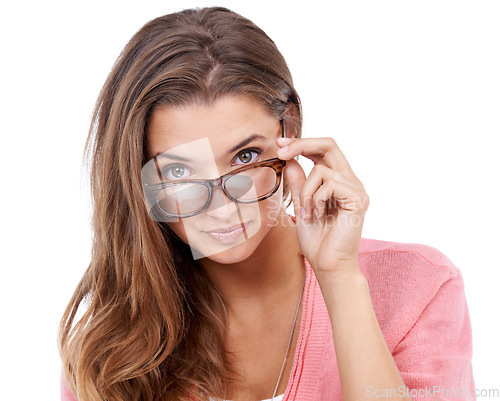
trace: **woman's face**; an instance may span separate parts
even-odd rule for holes
[[[213,179],[241,167],[276,157],[277,146],[276,139],[281,133],[281,126],[279,120],[249,96],[222,96],[211,105],[192,105],[180,107],[166,106],[155,110],[150,117],[147,129],[146,150],[149,162],[145,166],[154,166],[155,171],[161,171],[162,180],[171,181],[194,179]],[[272,196],[259,202],[243,204],[234,202],[225,195],[221,187],[213,188],[212,199],[208,207],[201,213],[190,217],[165,220],[169,226],[184,242],[190,246],[195,259],[207,257],[220,263],[236,263],[249,257],[264,238],[274,224],[282,206],[283,181]],[[227,232],[221,231],[238,225],[239,229]],[[176,207],[184,207],[176,201]],[[151,160],[156,155],[156,161]]]

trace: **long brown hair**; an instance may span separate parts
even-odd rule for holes
[[[91,190],[93,205],[93,241],[91,261],[65,311],[59,330],[59,346],[66,379],[79,400],[188,400],[192,397],[205,400],[209,396],[225,397],[225,387],[233,370],[224,346],[226,310],[223,298],[193,259],[188,247],[163,223],[156,222],[149,218],[142,191],[141,169],[145,162],[145,146],[148,118],[156,107],[165,105],[208,104],[224,94],[241,94],[252,96],[279,119],[285,119],[298,138],[301,134],[302,116],[299,98],[294,88],[287,64],[273,41],[252,22],[224,7],[185,10],[154,19],[136,33],[121,53],[103,87],[97,101],[85,150],[91,169]],[[290,204],[290,193],[285,179],[284,200]],[[81,318],[74,322],[81,303],[86,305]]]

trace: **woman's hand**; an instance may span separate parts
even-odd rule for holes
[[[285,172],[291,192],[296,218],[296,227],[300,246],[304,255],[316,272],[331,278],[358,269],[358,253],[365,213],[369,205],[369,198],[362,183],[355,175],[345,157],[333,139],[328,138],[277,138],[277,143],[281,148],[277,154],[280,159],[287,160]],[[302,155],[313,161],[315,165],[307,179],[301,165],[294,158],[298,155]]]

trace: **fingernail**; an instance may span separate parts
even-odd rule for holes
[[[282,148],[277,151],[278,154],[283,154],[288,150],[288,146],[286,146]]]
[[[300,210],[300,215],[302,219],[305,219],[306,215],[306,211],[304,207],[301,207]]]
[[[319,213],[318,209],[314,208],[314,213],[316,218],[319,218]]]

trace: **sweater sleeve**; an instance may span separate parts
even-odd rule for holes
[[[472,336],[470,318],[465,296],[463,280],[461,272],[456,268],[451,270],[450,278],[442,284],[422,311],[414,324],[393,350],[393,356],[407,387],[407,394],[414,400],[443,400],[447,401],[466,400],[475,400],[471,360],[472,356]]]
[[[61,392],[61,401],[78,401],[76,397],[73,394],[70,388],[69,387],[64,375],[64,373],[62,370],[61,375],[61,384],[60,388]]]

